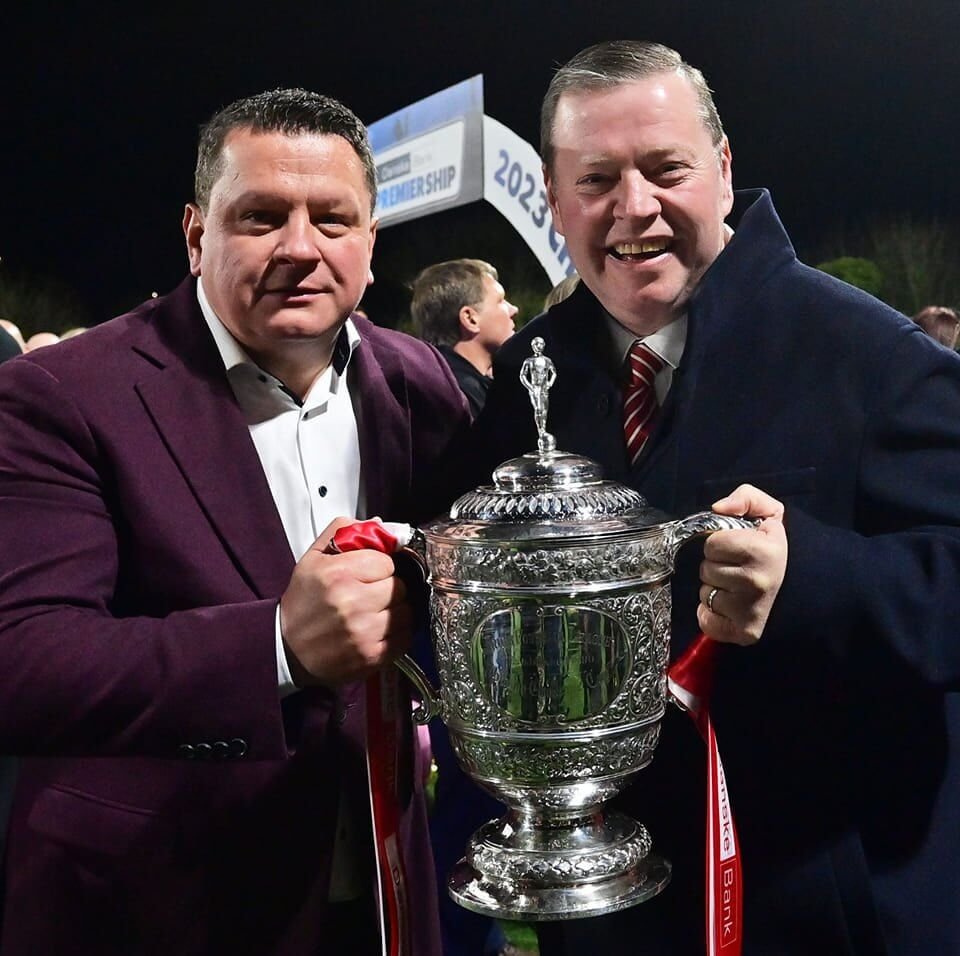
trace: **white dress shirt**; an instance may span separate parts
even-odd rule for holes
[[[281,381],[258,366],[218,318],[198,281],[197,298],[225,367],[228,380],[247,423],[294,558],[299,561],[329,522],[339,516],[362,517],[365,511],[357,420],[347,381],[347,367],[361,336],[348,317],[338,338],[331,363],[315,381],[302,402]],[[339,804],[329,898],[334,901],[359,898],[369,886],[356,862],[360,842],[357,808],[351,808],[343,787]],[[275,647],[280,698],[297,691],[289,670],[281,631],[278,601],[275,619]]]
[[[652,334],[639,339],[663,360],[665,364],[654,380],[654,388],[659,406],[662,406],[672,383],[673,375],[680,362],[685,346],[687,334],[687,317],[684,315]],[[609,333],[613,342],[614,351],[620,366],[626,366],[628,352],[638,337],[622,325],[608,313],[604,312]]]

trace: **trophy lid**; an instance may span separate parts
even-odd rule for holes
[[[479,538],[497,540],[629,534],[670,521],[668,517],[652,508],[638,492],[617,482],[603,479],[602,467],[591,458],[556,450],[554,437],[545,430],[548,404],[548,391],[557,376],[552,361],[543,354],[543,339],[532,340],[533,356],[524,360],[520,378],[530,393],[538,432],[538,450],[504,462],[493,471],[493,485],[483,485],[461,496],[451,507],[448,520],[441,520],[426,529],[426,533],[461,538]]]

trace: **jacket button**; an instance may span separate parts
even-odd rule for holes
[[[610,400],[608,395],[603,394],[598,397],[596,405],[597,412],[602,416],[606,416],[610,407]]]
[[[212,754],[212,746],[208,743],[204,742],[196,745],[196,750],[197,756],[201,759],[207,760],[211,758]]]
[[[228,755],[232,758],[238,758],[242,757],[247,753],[248,747],[247,742],[241,738],[233,738],[228,745]]]
[[[221,760],[227,758],[229,755],[229,746],[226,741],[215,741],[212,745],[212,757],[216,760]]]
[[[196,756],[196,752],[194,746],[190,744],[183,744],[178,747],[178,755],[183,758],[188,759],[194,759]]]
[[[346,719],[347,707],[341,699],[336,701],[331,717],[333,723],[337,726],[342,726]]]

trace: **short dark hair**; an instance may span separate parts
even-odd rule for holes
[[[690,81],[699,102],[701,117],[715,147],[719,148],[725,135],[709,86],[700,70],[686,63],[676,51],[661,44],[645,41],[619,40],[598,43],[578,53],[567,63],[559,68],[552,79],[542,104],[540,156],[547,169],[551,171],[553,160],[553,127],[559,99],[566,93],[583,93],[604,90],[664,73],[676,73]]]
[[[203,210],[207,209],[212,188],[222,171],[224,143],[230,131],[246,129],[256,133],[279,132],[289,135],[307,134],[338,135],[348,142],[361,161],[371,201],[371,211],[375,208],[377,192],[376,167],[365,126],[353,112],[336,99],[300,88],[272,90],[238,100],[221,109],[201,128],[195,174],[195,201]]]
[[[466,258],[437,263],[422,270],[414,280],[411,314],[417,336],[432,344],[453,346],[460,341],[460,309],[464,306],[477,306],[485,295],[483,276],[498,279],[497,269],[483,260]]]

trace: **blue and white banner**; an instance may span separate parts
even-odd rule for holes
[[[378,197],[376,212],[381,228],[480,199],[483,195],[482,149],[483,93],[482,75],[477,76],[425,98],[370,125],[368,130],[377,167]]]
[[[382,228],[484,198],[493,205],[521,235],[555,285],[574,270],[562,236],[554,230],[543,184],[540,158],[533,147],[503,124],[483,113],[483,77],[478,75],[421,100],[368,126],[377,169],[378,197],[376,212]]]
[[[483,195],[510,223],[525,241],[547,273],[551,282],[555,284],[574,271],[563,237],[554,230],[543,181],[541,160],[535,149],[526,141],[500,122],[488,116],[483,116],[484,187]]]

